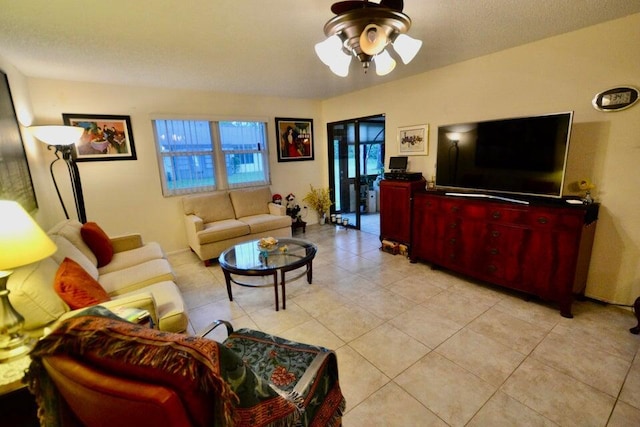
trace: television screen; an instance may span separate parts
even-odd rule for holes
[[[572,122],[573,111],[546,115],[447,125],[438,128],[438,138],[436,176],[436,186],[441,187],[478,192],[491,192],[553,197],[561,197]]]

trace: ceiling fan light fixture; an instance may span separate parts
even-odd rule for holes
[[[327,66],[331,67],[335,61],[336,56],[342,53],[342,42],[338,35],[334,35],[321,42],[317,43],[315,46],[315,51],[320,60]]]
[[[316,44],[316,52],[322,61],[335,73],[342,76],[347,76],[349,64],[343,56],[348,56],[347,52],[356,57],[362,65],[366,74],[372,60],[375,64],[377,75],[386,75],[394,69],[396,63],[385,49],[388,44],[393,44],[395,50],[405,64],[411,61],[416,55],[422,44],[420,41],[409,37],[405,37],[411,25],[411,19],[402,12],[404,2],[396,0],[382,1],[378,3],[351,0],[335,3],[331,9],[336,15],[327,22],[324,27],[324,33],[328,38],[323,42]],[[340,63],[336,65],[335,58],[340,58]]]
[[[336,56],[333,64],[329,66],[331,71],[338,76],[342,77],[346,77],[349,72],[349,67],[351,62],[352,56],[347,54],[343,52],[338,53]]]
[[[396,62],[385,49],[383,51],[374,57],[374,61],[376,66],[376,74],[380,76],[386,75],[392,72],[396,66]]]
[[[388,40],[387,36],[383,28],[375,24],[368,24],[361,33],[359,43],[360,43],[360,47],[364,53],[371,56],[376,55],[382,51],[387,44]]]
[[[405,34],[399,34],[393,43],[394,50],[396,51],[402,60],[405,65],[411,62],[415,57],[423,44],[422,41],[415,39]]]

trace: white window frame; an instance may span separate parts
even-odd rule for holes
[[[264,117],[235,117],[166,115],[154,115],[150,117],[151,121],[163,195],[168,197],[235,188],[246,188],[271,184],[269,164],[269,119]],[[225,154],[233,153],[233,151],[223,151],[219,128],[219,122],[259,122],[264,124],[264,147],[259,150],[242,150],[242,153],[260,153],[262,157],[262,164],[265,180],[229,185],[225,160]],[[190,121],[208,121],[210,129],[212,150],[202,151],[162,152],[155,124],[155,120]],[[214,171],[214,186],[191,187],[179,189],[169,189],[167,181],[167,176],[164,165],[165,157],[184,156],[196,156],[211,155]]]

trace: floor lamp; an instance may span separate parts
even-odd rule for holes
[[[17,202],[6,200],[0,200],[0,256],[0,363],[8,361],[22,356],[29,352],[33,346],[34,342],[23,334],[24,318],[11,305],[7,283],[13,269],[36,262],[53,254],[57,249],[54,243],[23,208]]]
[[[71,126],[51,125],[53,126],[33,126],[29,128],[33,135],[39,140],[47,144],[49,150],[53,150],[56,157],[50,165],[50,173],[60,202],[67,219],[69,219],[69,215],[58,187],[53,168],[56,162],[60,160],[64,161],[67,167],[70,178],[78,219],[83,224],[87,222],[83,195],[79,171],[73,155],[73,146],[80,138],[84,132],[84,128]]]

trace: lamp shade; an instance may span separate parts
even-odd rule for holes
[[[335,63],[330,66],[331,71],[335,74],[341,77],[346,77],[349,72],[349,68],[351,61],[352,57],[342,52],[341,52],[336,55]]]
[[[422,41],[413,38],[405,34],[399,34],[393,43],[394,50],[396,51],[401,58],[404,64],[408,64],[416,56],[422,45]]]
[[[381,52],[386,46],[388,39],[384,30],[381,26],[374,24],[368,24],[361,33],[359,41],[360,47],[365,54],[373,56]]]
[[[385,49],[384,51],[374,57],[374,61],[376,66],[376,75],[383,76],[388,74],[396,67],[396,62]]]
[[[83,127],[56,125],[48,125],[44,126],[33,126],[29,127],[29,130],[35,138],[49,145],[57,146],[60,145],[71,145],[76,143],[81,137],[84,131]]]
[[[459,141],[461,136],[461,134],[457,132],[447,132],[446,135],[447,138],[452,141]]]
[[[333,35],[322,42],[316,44],[315,47],[316,54],[323,63],[328,66],[331,67],[335,61],[335,57],[341,52],[342,46],[342,42],[337,35]]]
[[[53,254],[57,249],[55,244],[24,209],[16,201],[0,200],[0,242],[0,271],[6,271],[41,260]]]

